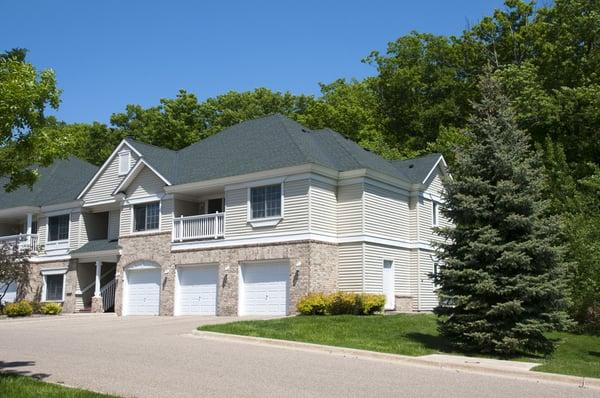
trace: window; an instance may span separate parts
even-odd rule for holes
[[[63,214],[65,215],[52,216],[48,218],[48,241],[52,241],[67,240],[69,237],[69,222],[70,218],[69,214]]]
[[[267,218],[280,217],[282,208],[281,197],[282,187],[280,183],[275,185],[271,185],[251,188],[250,192],[251,210],[251,218],[254,219]]]
[[[155,230],[159,229],[159,219],[160,215],[159,206],[159,202],[153,202],[151,203],[147,203],[136,205],[134,205],[134,231],[138,232],[141,231]]]
[[[118,153],[119,157],[119,175],[124,175],[128,173],[130,168],[130,152],[128,151],[122,151]]]
[[[63,301],[64,274],[53,274],[51,275],[45,275],[45,279],[46,293],[45,301]]]
[[[437,202],[433,201],[432,204],[432,226],[438,226],[439,218],[439,210],[438,208],[439,206]]]

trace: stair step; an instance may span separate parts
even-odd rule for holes
[[[79,310],[79,312],[91,312],[91,307],[86,307],[84,308]]]

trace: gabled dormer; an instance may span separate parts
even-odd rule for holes
[[[85,205],[90,206],[110,203],[116,201],[113,193],[130,172],[133,166],[143,155],[125,138],[120,143],[77,197],[77,199],[84,201]]]

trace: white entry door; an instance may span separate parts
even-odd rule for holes
[[[240,296],[239,309],[239,315],[287,315],[288,294],[289,262],[283,262],[281,263],[257,263],[242,265],[241,270]]]
[[[176,297],[176,306],[175,315],[216,315],[217,292],[218,266],[212,266],[183,267],[179,267],[177,271],[178,281]]]
[[[385,297],[385,304],[384,308],[387,310],[395,310],[395,302],[394,279],[394,269],[393,262],[389,260],[383,260],[383,290]]]
[[[158,315],[160,302],[160,279],[161,273],[160,268],[151,268],[149,269],[136,269],[127,271],[127,285],[125,298],[126,302],[124,315]]]

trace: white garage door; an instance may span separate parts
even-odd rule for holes
[[[177,271],[178,279],[178,283],[176,297],[176,315],[216,315],[217,290],[218,270],[217,266],[199,266],[197,267],[179,267]]]
[[[126,306],[125,311],[125,315],[159,315],[160,291],[160,277],[161,275],[160,268],[152,268],[150,269],[137,269],[127,271]]]
[[[289,263],[258,263],[256,264],[247,264],[241,266],[240,302],[240,315],[286,315],[287,311],[289,268]]]

